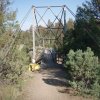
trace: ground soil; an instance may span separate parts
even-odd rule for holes
[[[29,79],[29,81],[27,81],[27,85],[26,83],[23,89],[22,94],[16,99],[21,100],[91,100],[93,99],[83,97],[81,96],[75,96],[73,92],[74,91],[70,89],[72,88],[69,88],[66,80],[67,76],[66,72],[62,69],[58,67],[53,67],[49,68],[43,69],[42,70],[38,72],[33,72],[29,74],[34,78]]]

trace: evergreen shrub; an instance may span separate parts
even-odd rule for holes
[[[100,75],[99,72],[100,70],[98,57],[94,55],[94,52],[90,49],[92,48],[87,47],[87,50],[83,52],[82,50],[78,50],[76,51],[70,50],[68,54],[67,53],[67,58],[65,63],[65,67],[68,69],[68,73],[69,73],[71,77],[69,81],[70,85],[79,91],[82,92],[89,94],[93,94],[97,96],[100,96],[100,77],[99,79]]]

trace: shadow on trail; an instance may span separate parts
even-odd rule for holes
[[[66,86],[66,82],[56,79],[43,79],[43,81],[47,84],[57,86]]]
[[[50,67],[45,67],[47,68],[42,69],[41,73],[43,76],[42,80],[47,84],[55,86],[65,87],[69,87],[68,81],[66,80],[70,77],[67,75],[67,71],[64,69],[63,65],[58,64],[60,65],[56,64]]]

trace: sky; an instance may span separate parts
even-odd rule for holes
[[[28,11],[31,7],[32,5],[37,6],[55,6],[62,5],[66,5],[75,13],[76,13],[77,7],[81,6],[83,2],[87,1],[85,0],[14,0],[13,4],[11,5],[12,9],[13,10],[17,10],[17,19],[19,22],[20,23],[23,19]],[[27,30],[33,23],[34,19],[33,21],[33,15],[32,11],[31,11],[29,16],[27,18],[25,22],[22,27],[23,30]],[[52,22],[54,18],[55,19],[52,14],[48,13],[50,12],[48,11],[44,18],[44,20],[46,20],[50,19]],[[74,18],[67,10],[66,13],[66,19],[68,20],[70,18],[74,19]],[[55,9],[57,8],[53,9],[55,14],[58,14],[60,10],[61,9]],[[42,16],[45,10],[44,8],[44,10],[42,9],[40,10],[39,8],[39,12],[41,16]],[[37,19],[39,20],[39,18],[37,15]],[[44,23],[42,22],[41,22],[42,24]]]

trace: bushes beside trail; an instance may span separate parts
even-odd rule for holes
[[[82,93],[91,94],[97,96],[95,97],[100,97],[100,67],[98,57],[94,55],[93,51],[91,50],[92,49],[88,47],[86,51],[83,52],[82,50],[78,50],[76,51],[70,50],[68,54],[67,53],[67,58],[65,63],[65,67],[66,67],[70,76],[70,78],[69,82],[72,87],[76,89]]]

